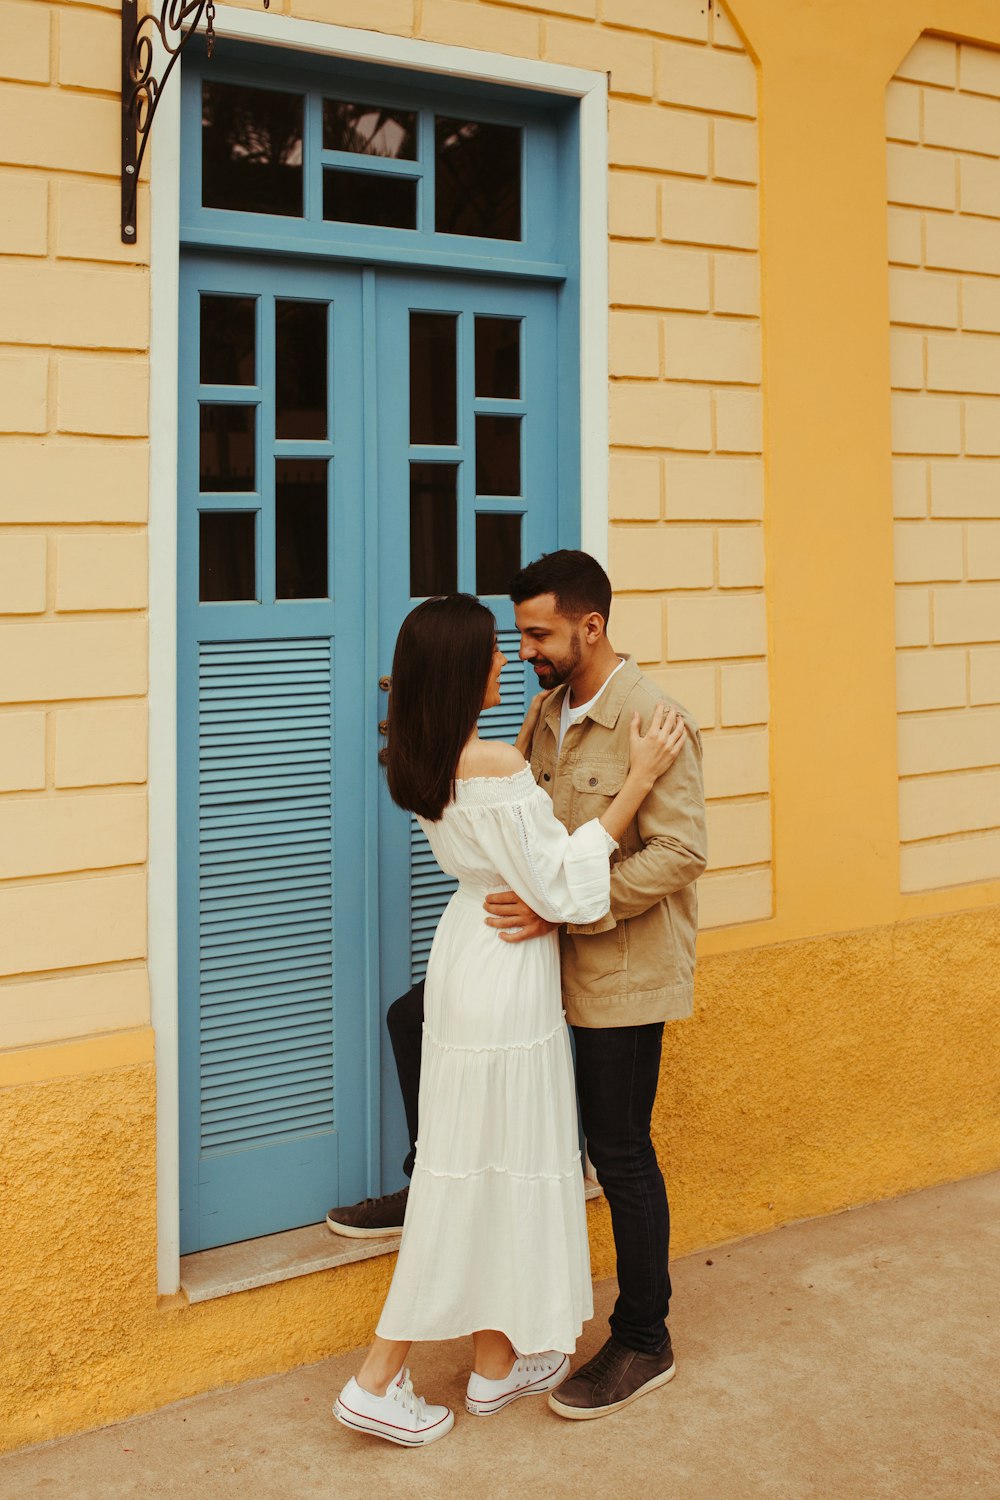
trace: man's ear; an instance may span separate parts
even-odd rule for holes
[[[596,646],[604,635],[606,630],[606,623],[603,617],[596,611],[585,616],[581,622],[585,639],[589,646]]]

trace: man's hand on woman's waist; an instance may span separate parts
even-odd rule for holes
[[[488,913],[486,925],[499,930],[500,940],[511,943],[521,942],[546,935],[555,930],[558,924],[549,922],[534,911],[513,891],[489,894],[483,904]]]

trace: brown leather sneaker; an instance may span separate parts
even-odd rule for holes
[[[668,1336],[664,1349],[659,1354],[647,1354],[626,1348],[610,1338],[596,1355],[548,1396],[548,1405],[561,1417],[576,1420],[597,1419],[619,1410],[645,1394],[667,1383],[675,1376],[676,1369]]]
[[[366,1199],[352,1206],[331,1208],[325,1220],[330,1230],[339,1235],[352,1238],[377,1238],[401,1236],[408,1194],[408,1186],[394,1193],[373,1199]]]

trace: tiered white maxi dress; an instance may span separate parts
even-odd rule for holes
[[[554,816],[551,802],[526,768],[512,776],[459,781],[454,799],[436,823],[421,822],[440,867],[461,882],[440,919],[431,950],[426,979],[417,1151],[397,1266],[377,1332],[390,1340],[442,1340],[484,1329],[502,1330],[521,1354],[554,1348],[570,1354],[593,1307],[574,1084],[568,1033],[562,1010],[557,933],[511,945],[485,924],[484,897],[493,890],[512,889],[549,921],[593,922],[609,910],[610,852],[617,846],[596,819],[569,834]]]

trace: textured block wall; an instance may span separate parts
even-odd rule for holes
[[[6,0],[0,5],[0,492],[0,1040],[9,1047],[143,1024],[149,1017],[145,971],[146,747],[146,431],[149,286],[145,250],[123,248],[118,229],[120,19],[114,0],[86,4]],[[143,192],[140,240],[145,244],[149,205]]]
[[[892,383],[894,392],[894,486],[902,890],[910,892],[1000,877],[1000,52],[925,36],[913,47],[887,91]]]
[[[610,95],[610,574],[616,594],[610,635],[690,710],[704,731],[710,867],[699,886],[702,928],[767,918],[772,910],[763,510],[756,71],[723,7],[700,0],[599,0],[377,0],[363,24],[382,30],[608,72]],[[292,0],[294,15],[350,24],[357,20],[348,0]]]
[[[144,953],[147,428],[149,300],[147,191],[141,190],[138,246],[122,247],[118,232],[119,20],[116,0],[0,0],[0,411],[0,1034],[5,1045],[22,1045],[145,1023],[149,1015]],[[712,866],[702,885],[703,924],[709,926],[766,917],[771,907],[762,507],[755,74],[726,15],[695,0],[604,0],[598,19],[596,1],[371,0],[363,24],[387,32],[611,71],[611,572],[617,595],[613,639],[639,657],[704,726]],[[357,9],[345,0],[297,0],[283,9],[303,18],[357,25]]]
[[[611,634],[614,642],[635,652],[667,690],[689,708],[704,730],[706,789],[709,800],[709,870],[699,886],[702,928],[768,917],[772,909],[764,563],[757,167],[757,92],[754,66],[724,12],[691,0],[639,9],[634,3],[603,6],[604,28],[588,28],[590,45],[610,60],[610,337],[611,407],[610,572],[616,592]],[[617,31],[607,23],[626,20],[651,28],[653,36]],[[565,30],[548,24],[550,54],[562,47]],[[574,52],[559,50],[560,61],[585,61]]]

